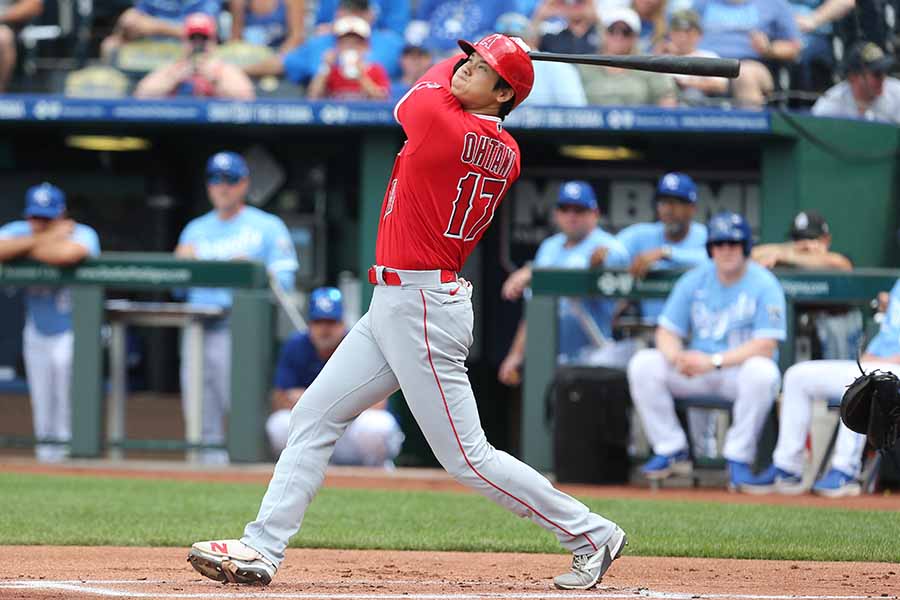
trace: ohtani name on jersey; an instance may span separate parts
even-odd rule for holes
[[[516,152],[506,145],[495,138],[470,132],[465,135],[461,159],[463,163],[482,168],[495,175],[506,178],[516,162]]]

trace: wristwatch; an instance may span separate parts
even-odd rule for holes
[[[667,245],[663,245],[661,248],[661,253],[663,258],[666,259],[671,259],[672,254],[672,250],[671,246]]]
[[[723,355],[720,353],[716,353],[711,355],[711,361],[714,367],[718,370],[722,368],[723,362]]]

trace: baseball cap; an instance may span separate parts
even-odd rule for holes
[[[64,191],[46,181],[38,185],[30,187],[26,192],[25,203],[24,217],[35,217],[53,219],[58,217],[64,213],[66,209],[66,201]]]
[[[206,170],[207,180],[217,176],[222,176],[239,180],[249,176],[249,170],[247,164],[239,154],[229,151],[217,153],[210,157],[207,163]]]
[[[641,23],[640,18],[636,12],[631,8],[619,6],[603,11],[601,18],[604,27],[607,28],[618,22],[624,22],[634,33],[639,34],[641,31]]]
[[[678,198],[685,202],[694,204],[697,200],[697,195],[696,186],[692,178],[684,173],[676,172],[670,172],[662,176],[658,183],[656,197],[673,197]]]
[[[853,46],[846,56],[845,63],[845,72],[852,73],[866,71],[881,73],[887,72],[893,67],[894,62],[892,57],[885,55],[884,51],[877,45],[871,42],[860,42]]]
[[[822,215],[815,211],[808,210],[799,212],[793,220],[789,235],[792,240],[802,240],[817,239],[825,235],[829,234],[829,228],[827,223]]]
[[[342,295],[339,289],[332,287],[321,287],[316,289],[311,293],[309,303],[309,321],[324,320],[332,320],[339,321],[343,319],[343,308]]]
[[[693,29],[702,31],[701,20],[699,14],[695,11],[691,9],[684,9],[673,12],[669,21],[669,30],[683,31]]]
[[[333,32],[336,37],[340,37],[349,34],[354,34],[364,39],[369,39],[371,32],[371,28],[368,22],[359,16],[348,15],[335,20],[333,28]]]
[[[214,18],[205,13],[191,13],[185,18],[184,25],[184,34],[187,39],[194,35],[200,35],[211,39],[216,37],[216,24]]]
[[[574,180],[565,182],[560,188],[557,206],[578,206],[592,210],[597,210],[598,206],[595,194],[591,186],[585,181]]]

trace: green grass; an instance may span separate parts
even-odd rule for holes
[[[259,485],[10,474],[0,474],[0,494],[5,509],[0,514],[0,542],[8,544],[183,546],[202,539],[239,537],[244,523],[253,518],[265,488]],[[899,513],[818,508],[640,500],[583,499],[593,510],[616,521],[629,533],[629,555],[815,560],[900,561],[900,547],[895,542],[900,523]],[[309,508],[301,534],[291,544],[300,547],[532,552],[560,552],[554,537],[528,521],[517,518],[480,496],[462,493],[335,489],[324,489]]]

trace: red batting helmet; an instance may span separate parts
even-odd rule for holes
[[[529,94],[533,86],[534,74],[531,58],[528,54],[528,47],[522,40],[495,33],[486,36],[474,44],[464,40],[459,40],[458,44],[467,55],[476,52],[511,86],[515,93],[513,109],[519,105]]]

